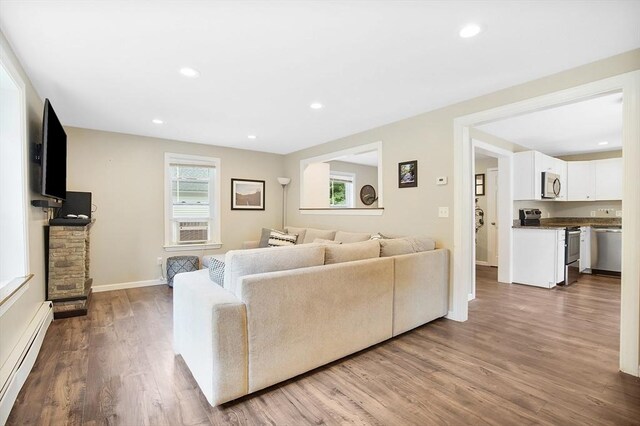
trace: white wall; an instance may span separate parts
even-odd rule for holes
[[[282,215],[282,188],[276,178],[283,175],[283,156],[279,155],[153,138],[67,127],[68,141],[68,190],[92,192],[92,201],[97,207],[95,214],[96,221],[91,231],[91,272],[94,286],[152,280],[160,276],[160,268],[156,263],[156,258],[191,254],[201,256],[240,248],[243,241],[259,239],[261,227],[280,228]],[[200,250],[189,252],[168,252],[164,250],[164,152],[217,157],[221,159],[221,233],[223,245],[219,250]],[[231,178],[265,180],[265,211],[231,211]]]

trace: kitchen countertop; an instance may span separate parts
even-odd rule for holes
[[[617,217],[613,218],[582,217],[568,217],[566,218],[542,218],[539,226],[524,226],[520,225],[519,220],[514,220],[513,228],[544,229],[562,229],[568,227],[574,227],[587,226],[595,228],[613,228],[622,229],[622,218]]]

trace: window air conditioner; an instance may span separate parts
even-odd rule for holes
[[[178,244],[193,243],[203,243],[208,241],[209,227],[209,222],[178,222]]]

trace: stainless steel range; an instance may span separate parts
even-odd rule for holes
[[[565,230],[565,264],[564,285],[568,285],[577,281],[580,275],[579,269],[580,251],[580,227],[567,227]]]

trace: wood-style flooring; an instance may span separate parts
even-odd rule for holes
[[[183,425],[242,424],[303,425],[307,424],[452,425],[531,425],[640,425],[640,380],[618,372],[619,304],[620,292],[619,279],[583,276],[578,283],[568,288],[545,289],[496,283],[496,269],[479,267],[476,300],[470,303],[470,320],[462,323],[441,319],[302,376],[221,407],[210,408],[181,358],[172,353],[172,291],[167,285],[94,294],[89,316],[55,321],[49,329],[37,361],[11,412],[8,425]]]

